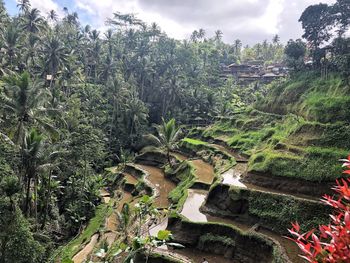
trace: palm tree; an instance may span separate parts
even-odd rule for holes
[[[274,36],[272,40],[272,42],[276,45],[278,45],[280,40],[280,38],[278,34],[274,35]]]
[[[3,47],[7,56],[7,59],[10,66],[10,70],[12,70],[14,65],[13,66],[15,57],[16,58],[18,51],[19,46],[20,32],[18,29],[17,25],[13,23],[11,23],[6,29],[6,30],[2,36]]]
[[[43,136],[35,130],[31,130],[29,134],[25,136],[24,141],[22,148],[22,159],[24,171],[24,181],[26,185],[26,191],[24,207],[24,213],[29,217],[29,211],[31,191],[31,183],[34,179],[34,199],[37,203],[37,196],[38,174],[38,169],[40,165],[41,159],[43,158],[42,151]],[[35,208],[36,211],[36,205]]]
[[[134,135],[137,134],[139,126],[143,123],[146,122],[148,116],[147,107],[138,99],[134,97],[128,101],[128,102],[126,106],[125,116],[126,124],[127,125],[131,140],[131,144],[133,144],[134,139]]]
[[[204,39],[206,33],[204,29],[200,28],[198,32],[198,39]]]
[[[124,203],[122,207],[121,212],[117,212],[117,219],[119,223],[118,228],[119,226],[119,230],[123,232],[126,244],[128,243],[128,238],[131,225],[133,223],[132,220],[133,214],[129,204],[128,203]]]
[[[214,37],[215,41],[219,41],[217,42],[221,41],[223,33],[221,30],[216,30],[215,33],[215,39]]]
[[[28,69],[31,69],[35,64],[35,60],[37,53],[37,49],[40,38],[38,36],[31,34],[28,37],[27,41],[28,41],[27,45],[25,49],[25,61]]]
[[[39,32],[43,27],[44,20],[40,15],[40,11],[37,9],[35,8],[26,13],[24,20],[23,29],[27,31],[31,34],[35,34]]]
[[[52,125],[47,120],[46,116],[53,113],[58,113],[57,109],[47,107],[48,103],[47,100],[51,95],[49,91],[37,83],[35,82],[30,82],[29,73],[25,72],[20,75],[15,74],[4,78],[5,87],[3,96],[0,97],[1,105],[3,109],[5,116],[8,115],[8,117],[13,116],[14,132],[14,142],[22,146],[26,131],[31,126],[35,124],[44,129],[54,132],[56,132]]]
[[[108,47],[108,55],[112,60],[113,56],[113,31],[112,29],[108,29],[106,33],[104,34],[106,38],[106,42]]]
[[[240,57],[241,51],[242,43],[240,39],[236,39],[234,42],[234,51],[236,56],[239,57]]]
[[[17,7],[18,7],[20,12],[24,13],[28,12],[31,6],[30,1],[28,0],[21,0],[17,1]]]
[[[146,135],[145,138],[151,141],[154,145],[163,149],[166,151],[167,158],[170,165],[171,165],[170,154],[176,147],[182,133],[182,130],[180,126],[176,126],[176,122],[175,119],[171,119],[167,122],[163,119],[161,125],[156,125],[155,127],[157,132],[157,136],[150,134]]]
[[[197,42],[198,36],[198,31],[196,30],[194,30],[191,35],[190,38],[191,41],[193,42]]]
[[[62,42],[55,36],[50,36],[48,40],[43,45],[41,53],[42,53],[44,60],[44,72],[52,76],[51,80],[52,80],[53,80],[59,70],[60,69],[64,67],[67,62],[68,64],[68,55],[66,50]],[[50,85],[51,87],[52,82],[52,81],[51,81]]]
[[[58,16],[55,10],[50,10],[52,11],[49,11],[48,15],[48,19],[53,22],[57,22],[58,18]]]

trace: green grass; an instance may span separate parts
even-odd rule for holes
[[[342,177],[342,168],[338,161],[338,160],[347,156],[347,151],[335,148],[307,147],[304,155],[297,154],[293,154],[286,152],[282,152],[271,150],[266,150],[252,155],[249,164],[249,171],[271,174],[273,176],[278,176],[303,179],[305,180],[318,182],[327,181],[333,181],[338,178]]]
[[[309,121],[302,117],[293,114],[289,114],[281,117],[273,114],[268,114],[255,110],[250,109],[234,116],[235,120],[220,121],[208,128],[212,131],[217,131],[223,128],[228,129],[236,129],[236,132],[226,140],[228,145],[232,148],[251,156],[249,164],[249,170],[269,174],[273,176],[280,176],[318,182],[327,181],[331,181],[342,176],[342,171],[341,166],[338,160],[347,156],[350,149],[350,125],[343,122],[329,123],[322,123],[315,121]],[[199,146],[196,150],[200,150],[205,147]],[[207,129],[204,133],[208,133]]]
[[[89,242],[92,236],[100,230],[103,226],[105,222],[106,217],[110,215],[112,211],[112,207],[108,204],[101,204],[96,208],[95,215],[89,222],[87,226],[82,233],[76,238],[71,241],[66,245],[60,249],[59,255],[54,258],[61,259],[61,263],[68,263],[73,261],[71,260],[76,253],[79,252],[83,245]]]
[[[175,177],[180,181],[174,189],[170,192],[168,196],[171,201],[176,207],[176,209],[181,209],[183,205],[187,198],[187,191],[195,182],[196,181],[195,170],[191,163],[187,161],[185,161],[181,163],[179,167],[174,170],[167,166],[167,168],[165,171],[166,176],[171,177]]]
[[[194,145],[196,146],[201,145],[206,145],[209,143],[196,139],[188,138],[184,138],[182,141],[182,142]]]
[[[203,234],[205,235],[200,236],[198,247],[201,249],[205,248],[206,246],[216,242],[220,243],[226,246],[235,246],[235,241],[231,238],[223,236],[215,235],[214,235],[210,233]]]
[[[249,204],[248,207],[248,214],[253,217],[258,219],[260,223],[270,229],[282,234],[287,234],[287,228],[290,228],[292,222],[298,221],[301,225],[302,229],[306,231],[315,227],[321,224],[327,224],[329,220],[329,214],[332,210],[327,206],[318,202],[312,202],[307,200],[299,199],[289,196],[257,191],[246,189],[240,189],[232,186],[229,191],[230,198],[234,201],[241,200],[247,200]]]
[[[330,122],[343,121],[350,122],[350,98],[349,94],[350,88],[340,75],[334,74],[325,79],[320,77],[317,73],[311,72],[297,74],[286,81],[272,84],[267,95],[256,103],[255,107],[260,110],[280,114],[285,114],[292,113],[300,115],[310,121],[316,121],[325,123]]]

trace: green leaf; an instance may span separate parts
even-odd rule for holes
[[[157,234],[157,239],[162,240],[167,240],[169,239],[171,235],[171,231],[165,230],[160,230]]]

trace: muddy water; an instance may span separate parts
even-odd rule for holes
[[[106,227],[107,231],[117,231],[118,227],[118,223],[116,211],[120,212],[122,208],[124,203],[129,203],[132,199],[133,198],[131,194],[127,192],[124,192],[122,199],[118,202],[118,206],[108,218],[107,217],[106,223]]]
[[[293,242],[271,231],[264,229],[260,229],[262,230],[258,230],[257,232],[265,235],[272,238],[280,243],[282,247],[284,247],[289,258],[293,263],[306,263],[306,261],[302,259],[302,258],[298,256],[300,254],[300,250],[298,246]]]
[[[200,211],[200,207],[204,202],[208,192],[203,190],[198,190],[188,189],[188,197],[185,202],[182,211],[180,213],[191,221],[198,222],[217,222],[234,225],[244,231],[249,229],[250,227],[245,226],[223,218],[215,217],[204,214]],[[208,262],[223,263],[230,263],[235,262],[231,259],[224,258],[222,255],[217,255],[201,251],[191,248],[187,248],[179,250],[175,250],[176,253],[183,255],[191,259],[195,263],[199,263],[203,262],[204,257]]]
[[[226,173],[222,174],[223,179],[222,183],[232,185],[243,188],[247,188],[260,191],[267,192],[282,194],[284,194],[279,191],[277,191],[260,187],[254,185],[243,183],[240,180],[242,176],[247,170],[247,163],[238,163],[235,167],[227,171]],[[256,231],[272,238],[280,243],[285,249],[288,256],[293,263],[299,263],[306,262],[297,255],[301,252],[300,251],[297,245],[289,240],[269,230],[263,229],[264,230]],[[305,197],[303,196],[297,196],[300,197]]]
[[[300,194],[293,194],[285,193],[285,192],[274,189],[259,186],[243,182],[241,182],[241,180],[245,175],[247,171],[248,167],[247,163],[237,163],[234,167],[230,169],[226,172],[222,174],[223,179],[222,183],[242,188],[245,188],[264,192],[269,193],[284,195],[293,196],[291,197],[306,199],[310,201],[319,201],[319,199],[314,197]]]
[[[208,193],[208,191],[202,190],[188,189],[188,196],[184,204],[181,214],[191,221],[198,222],[215,222],[229,224],[239,228],[243,231],[249,230],[253,225],[248,225],[237,222],[231,219],[217,217],[202,213],[200,210],[201,205],[203,204]]]
[[[207,193],[207,191],[201,190],[195,190],[189,189],[188,192],[188,196],[184,204],[182,209],[181,214],[190,220],[196,222],[207,222],[207,216],[200,212],[200,208],[203,203],[204,203]]]
[[[181,214],[190,220],[196,222],[216,222],[228,224],[237,227],[243,231],[247,231],[252,230],[253,225],[245,224],[235,221],[235,220],[212,216],[205,214],[200,211],[200,207],[205,200],[207,195],[207,191],[201,190],[196,190],[188,189],[188,196],[183,207]],[[300,252],[296,244],[271,231],[264,229],[256,231],[262,234],[269,238],[271,238],[280,243],[284,248],[288,256],[293,263],[301,263],[305,262],[298,255]],[[202,253],[198,251],[191,254],[192,249],[186,249],[185,252],[178,252],[192,259],[196,259],[193,256],[197,253],[197,259],[201,259],[198,256]],[[222,262],[220,261],[208,261],[211,262]]]
[[[123,175],[126,180],[127,183],[131,184],[136,185],[138,181],[137,178],[136,178],[130,174],[125,172],[124,171]]]
[[[191,161],[191,162],[195,168],[195,172],[197,179],[198,177],[197,181],[208,185],[211,185],[213,182],[215,175],[213,166],[207,163],[200,159],[199,159]]]
[[[157,189],[158,191],[158,196],[156,196],[155,201],[155,206],[159,208],[168,208],[170,204],[169,200],[168,199],[168,193],[172,191],[176,186],[173,182],[169,180],[164,177],[164,173],[161,169],[154,167],[146,165],[137,164],[137,166],[146,171],[149,175],[147,178]]]
[[[231,185],[244,188],[248,188],[247,187],[244,183],[240,182],[240,180],[243,174],[246,172],[247,168],[247,164],[243,163],[237,163],[235,166],[224,173],[222,175],[223,179],[222,183],[225,184]]]
[[[80,251],[74,256],[72,260],[73,260],[74,263],[81,263],[85,261],[87,259],[88,255],[90,255],[94,248],[97,243],[99,235],[97,234],[96,234],[92,236],[90,242]]]
[[[167,228],[168,222],[168,217],[166,217],[161,219],[160,218],[159,222],[158,222],[150,227],[149,230],[149,234],[152,236],[157,236],[157,235],[160,230],[165,230]]]

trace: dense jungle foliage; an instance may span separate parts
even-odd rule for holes
[[[154,131],[152,124],[174,117],[180,124],[194,124],[199,119],[209,123],[219,116],[222,120],[207,130],[207,136],[217,137],[224,136],[230,146],[252,156],[249,169],[280,176],[299,177],[313,181],[333,179],[341,171],[334,161],[344,156],[349,149],[350,98],[349,94],[350,42],[344,34],[349,27],[348,1],[342,0],[331,6],[322,6],[322,12],[330,12],[329,20],[319,22],[319,7],[309,7],[301,17],[306,40],[314,44],[309,49],[302,40],[288,42],[286,49],[276,35],[273,40],[246,47],[237,39],[232,45],[222,42],[222,32],[218,29],[213,37],[208,37],[203,29],[195,30],[189,39],[181,41],[170,38],[155,23],[148,25],[131,14],[116,13],[106,22],[108,29],[102,32],[80,23],[78,14],[65,9],[65,16],[59,19],[54,10],[45,15],[31,6],[28,0],[18,2],[18,15],[10,16],[0,0],[0,259],[1,263],[15,262],[26,263],[46,262],[56,247],[65,243],[80,231],[94,214],[101,201],[99,189],[105,184],[104,168],[129,159],[144,146],[143,135]],[[267,86],[253,85],[246,87],[238,86],[233,79],[220,77],[224,65],[262,59],[266,65],[276,62],[289,64],[292,74],[285,80],[279,80]],[[333,29],[339,29],[334,41],[326,48],[321,45],[330,40]],[[312,66],[304,63],[306,57],[314,59]],[[182,195],[174,190],[173,198],[178,200]],[[289,170],[297,163],[295,171]],[[314,14],[311,19],[307,12]]]

